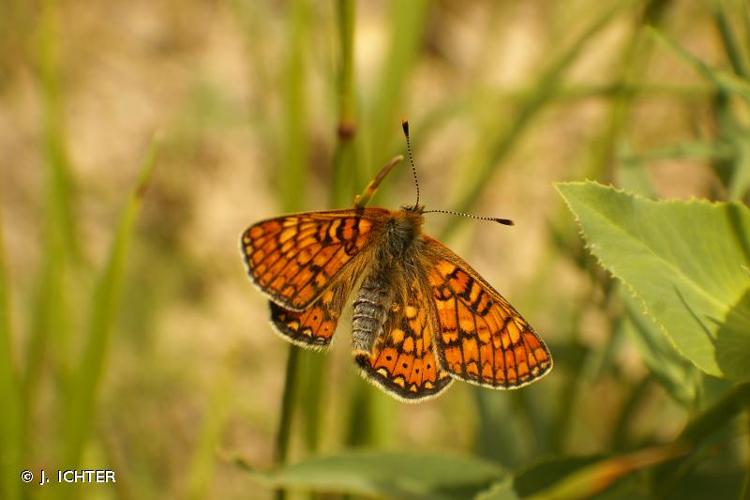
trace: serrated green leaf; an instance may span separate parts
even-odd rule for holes
[[[268,471],[259,471],[239,462],[257,479],[269,486],[323,492],[331,492],[383,496],[390,498],[415,498],[446,499],[471,498],[507,476],[506,472],[497,465],[475,458],[443,454],[412,454],[370,451],[351,451],[332,456],[316,457]]]
[[[642,312],[643,307],[631,293],[621,289],[621,296],[625,306],[626,318],[624,329],[639,351],[642,359],[655,378],[675,400],[686,406],[690,405],[696,400],[696,386],[699,381],[699,373],[691,363],[687,361],[674,350],[669,341],[661,332],[658,326]]]
[[[654,201],[635,196],[592,182],[558,183],[558,189],[579,221],[589,249],[606,269],[623,282],[626,286],[644,305],[647,312],[680,352],[700,369],[711,375],[737,380],[750,379],[750,277],[742,270],[750,264],[750,208],[737,203],[713,203],[702,201]]]

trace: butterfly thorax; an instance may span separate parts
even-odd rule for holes
[[[382,334],[383,326],[394,303],[400,303],[396,294],[403,293],[396,284],[410,282],[410,275],[416,267],[415,263],[417,248],[420,244],[421,227],[423,220],[421,207],[406,207],[401,210],[392,212],[392,216],[385,224],[380,242],[376,246],[374,263],[365,275],[353,304],[353,320],[352,339],[355,354],[359,352],[369,352],[378,336]]]

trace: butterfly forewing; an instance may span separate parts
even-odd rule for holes
[[[456,377],[470,382],[490,387],[510,389],[523,386],[545,375],[552,367],[551,356],[546,346],[537,334],[515,309],[462,259],[441,243],[425,236],[425,253],[424,260],[440,332],[436,340],[438,355],[443,368]]]
[[[380,228],[382,219],[390,212],[384,209],[368,208],[322,212],[314,212],[285,216],[260,222],[251,226],[242,234],[241,244],[249,276],[258,288],[284,309],[301,312],[314,303],[345,269],[350,262],[366,248]]]

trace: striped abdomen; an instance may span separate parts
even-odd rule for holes
[[[386,273],[381,271],[376,268],[364,279],[353,304],[352,323],[352,339],[354,352],[364,352],[369,353],[376,339],[381,332],[392,301],[390,284]]]

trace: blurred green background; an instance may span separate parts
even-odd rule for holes
[[[553,183],[588,178],[654,197],[748,201],[749,167],[750,10],[743,0],[515,1],[192,0],[188,1],[4,0],[0,4],[0,327],[0,498],[280,498],[287,494],[276,487],[292,485],[291,498],[339,498],[339,494],[465,498],[497,482],[484,498],[599,496],[603,498],[748,498],[748,388],[704,374],[680,354],[585,248],[575,221]],[[428,216],[426,229],[464,257],[518,308],[549,344],[556,366],[545,380],[517,392],[492,391],[457,382],[440,398],[415,406],[396,402],[359,378],[349,352],[349,316],[344,316],[329,354],[301,352],[272,334],[265,299],[249,284],[238,248],[239,233],[256,220],[293,211],[346,207],[386,160],[404,151],[399,118],[409,117],[422,197],[428,208],[461,210],[515,220],[513,229],[441,215]],[[416,467],[418,474],[451,474],[429,460],[457,456],[506,472],[513,485],[477,477],[475,489],[432,489],[430,477],[389,491],[381,482]],[[117,484],[49,486],[21,483],[20,470],[115,469]],[[384,183],[372,204],[394,208],[414,201],[414,186],[404,163]],[[670,447],[707,407],[723,414],[710,437],[689,451]],[[327,474],[273,475],[278,463],[304,463],[331,456]],[[553,484],[562,484],[556,495],[538,493]],[[413,461],[383,473],[378,467]]]

